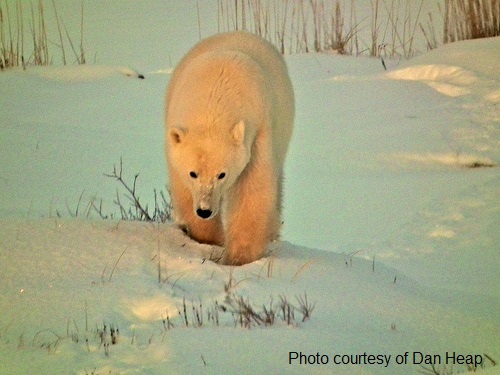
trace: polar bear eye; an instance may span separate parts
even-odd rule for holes
[[[193,171],[192,171],[188,174],[190,174],[190,178],[191,176],[194,180],[195,179],[199,176]]]
[[[224,178],[225,178],[226,174],[223,172],[218,175],[218,179],[220,180]]]

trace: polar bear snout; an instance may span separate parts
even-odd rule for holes
[[[194,211],[197,216],[201,218],[206,220],[211,219],[218,213],[220,200],[220,191],[214,185],[210,184],[202,184],[193,192],[194,200]]]
[[[212,210],[208,209],[204,209],[198,208],[196,211],[196,213],[200,218],[205,219],[209,219],[212,215]]]

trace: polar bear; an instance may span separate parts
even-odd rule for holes
[[[245,32],[229,32],[216,35],[201,41],[187,53],[173,72],[166,94],[166,152],[171,196],[175,220],[197,242],[225,246],[225,251],[221,263],[231,265],[242,265],[261,258],[269,242],[278,238],[281,224],[281,188],[284,162],[293,128],[294,108],[294,96],[292,86],[284,60],[280,54],[270,43],[255,35]]]

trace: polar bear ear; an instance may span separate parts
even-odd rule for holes
[[[232,130],[232,135],[235,142],[239,145],[243,144],[245,135],[245,124],[243,120],[240,120],[239,122],[235,124]]]
[[[186,130],[182,128],[176,127],[174,127],[169,130],[169,135],[173,144],[177,144],[181,143],[186,133]]]

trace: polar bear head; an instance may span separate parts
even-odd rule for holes
[[[250,161],[250,148],[245,140],[245,123],[241,120],[231,127],[226,135],[219,133],[212,135],[180,127],[171,127],[168,133],[171,168],[174,168],[186,186],[190,189],[193,201],[193,209],[196,215],[203,219],[211,219],[219,213],[221,202],[221,198],[235,183],[242,172]]]

